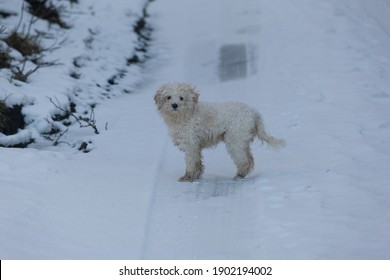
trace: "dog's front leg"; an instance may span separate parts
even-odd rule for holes
[[[181,182],[192,182],[195,180],[200,178],[204,170],[204,167],[202,163],[202,158],[201,151],[200,147],[192,146],[190,147],[186,147],[185,152],[186,171],[184,176],[183,176],[178,180]]]

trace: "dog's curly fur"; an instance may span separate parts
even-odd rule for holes
[[[238,102],[216,103],[198,102],[199,94],[195,87],[188,84],[180,83],[162,85],[157,91],[154,97],[155,102],[160,113],[168,127],[170,135],[174,143],[181,150],[185,152],[186,171],[184,176],[178,180],[191,182],[201,177],[204,170],[201,153],[202,149],[214,146],[222,141],[226,144],[227,149],[233,160],[237,168],[237,173],[235,179],[243,178],[253,169],[254,163],[253,157],[249,147],[256,135],[260,140],[264,141],[274,148],[279,148],[284,146],[284,140],[275,138],[269,135],[265,132],[263,122],[260,114],[255,110],[244,104]]]

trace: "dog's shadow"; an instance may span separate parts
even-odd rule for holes
[[[195,200],[201,200],[213,198],[224,197],[234,195],[241,190],[246,187],[255,183],[260,178],[260,174],[256,174],[247,178],[238,180],[234,180],[234,179],[217,175],[208,175],[208,177],[200,179],[192,183],[190,187],[185,190],[185,194],[191,196],[189,197]]]

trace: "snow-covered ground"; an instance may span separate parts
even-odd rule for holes
[[[52,54],[62,60],[60,66],[41,69],[32,76],[29,84],[13,86],[1,70],[0,93],[5,96],[12,94],[6,102],[23,101],[27,105],[24,112],[30,120],[27,130],[39,140],[25,149],[0,148],[0,259],[390,259],[390,253],[390,42],[390,3],[385,0],[325,0],[265,0],[225,1],[155,0],[148,4],[149,21],[153,28],[150,59],[142,67],[126,68],[125,58],[129,57],[137,39],[131,32],[134,22],[147,1],[102,1],[80,0],[71,16],[75,26],[67,32],[73,39]],[[205,173],[202,179],[194,183],[180,183],[176,181],[184,172],[184,156],[171,143],[164,125],[154,108],[153,95],[160,83],[180,81],[196,84],[201,93],[200,100],[213,101],[238,100],[249,104],[262,112],[268,132],[287,141],[286,148],[276,153],[257,142],[253,145],[256,167],[249,177],[241,182],[232,181],[235,169],[223,145],[204,153]],[[38,119],[55,110],[45,96],[65,98],[76,89],[79,104],[94,103],[99,136],[74,124],[64,138],[67,142],[90,141],[92,150],[83,154],[65,143],[54,147],[38,137],[43,125]],[[110,88],[103,87],[114,71],[126,69],[126,75]],[[70,77],[74,57],[81,57],[83,64],[77,80]],[[82,41],[92,34],[92,50]]]

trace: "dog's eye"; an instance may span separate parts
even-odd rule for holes
[[[183,101],[183,97],[180,97],[180,100]]]
[[[167,99],[170,100],[171,98],[171,96],[168,96]]]

